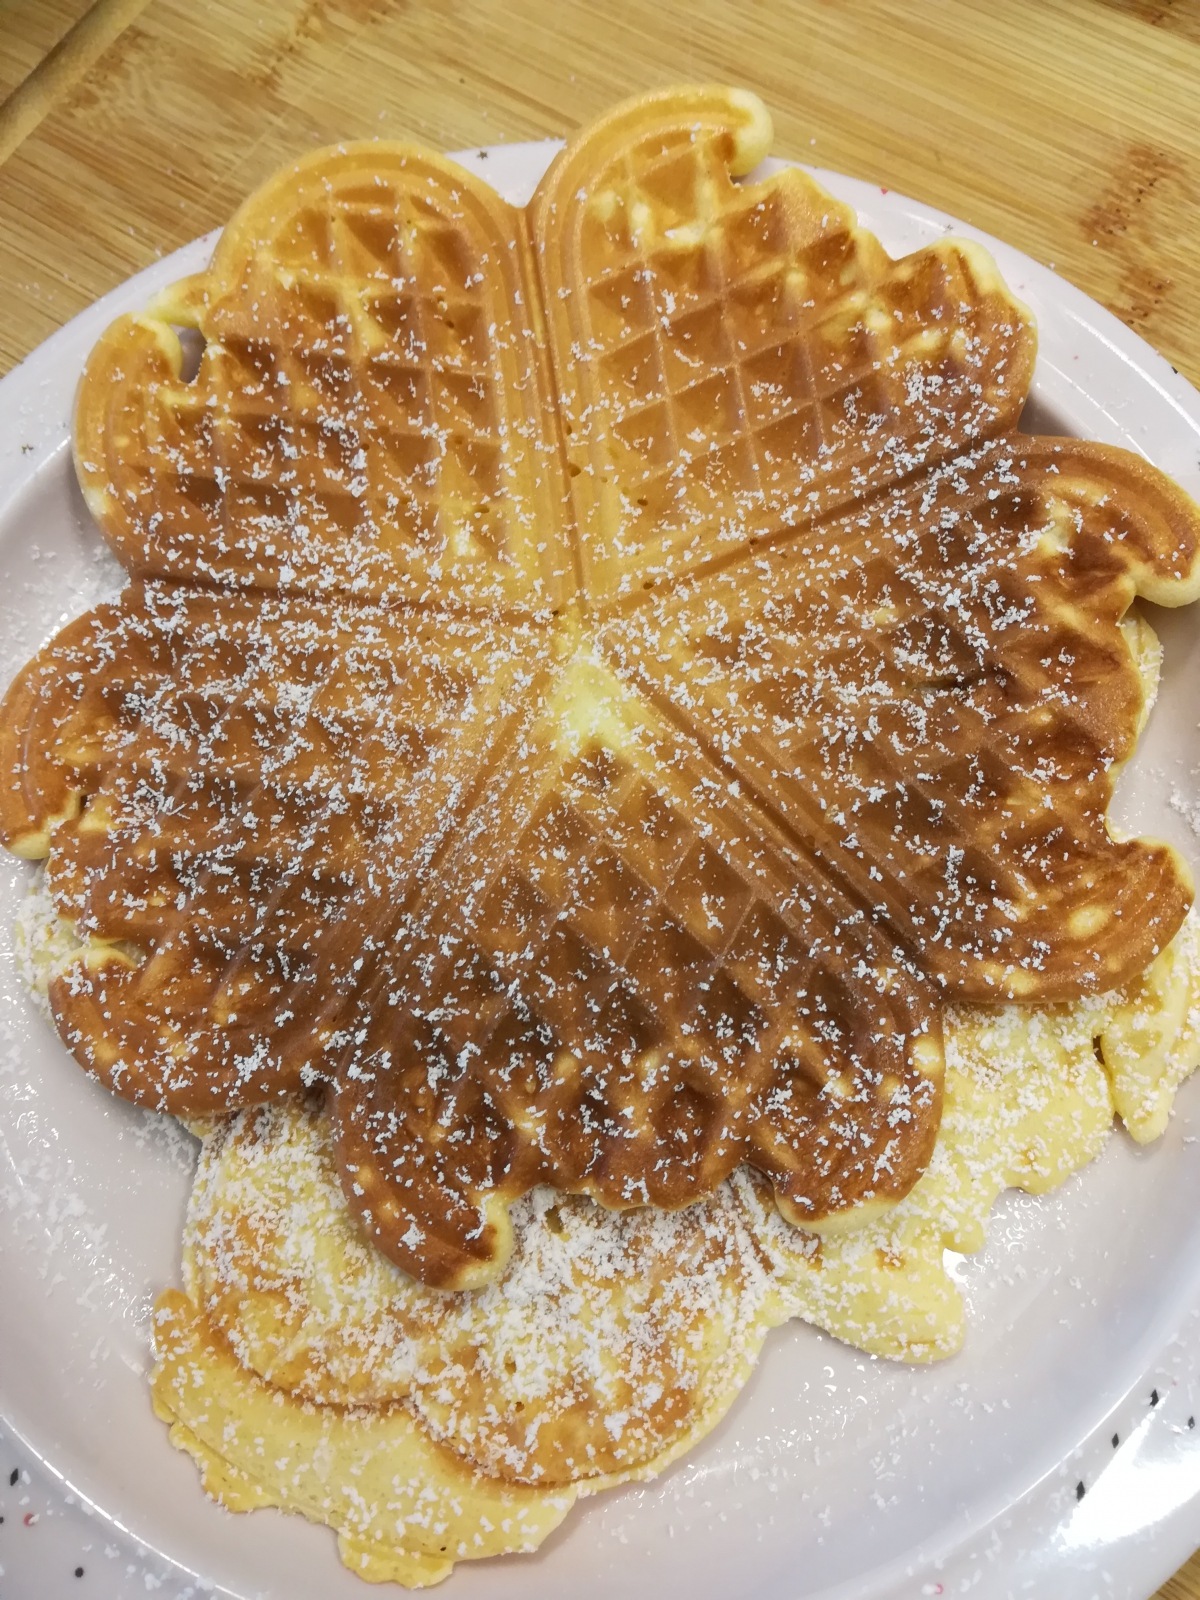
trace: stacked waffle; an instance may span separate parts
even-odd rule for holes
[[[661,1466],[728,1405],[770,1323],[800,1310],[880,1350],[944,1353],[953,1307],[935,1284],[922,1333],[841,1315],[826,1288],[872,1229],[919,1232],[931,1260],[946,1230],[914,1198],[938,1175],[946,1002],[1065,1006],[1091,1060],[1086,1088],[1071,1049],[1052,1093],[1085,1095],[1096,1131],[1112,1121],[1112,1073],[1148,1128],[1191,1058],[1190,875],[1167,845],[1112,837],[1104,813],[1149,702],[1129,602],[1184,603],[1200,592],[1200,512],[1147,464],[1113,449],[1015,433],[1034,363],[1033,327],[977,246],[946,240],[898,263],[801,172],[738,184],[768,151],[771,123],[753,96],[710,89],[653,95],[613,112],[561,154],[524,212],[438,157],[380,143],[323,152],[280,174],[237,213],[206,272],[110,328],[91,357],[77,403],[75,460],[88,504],[132,580],[122,597],[64,629],[9,689],[0,739],[0,828],[10,849],[46,861],[49,895],[72,930],[47,989],[57,1027],[79,1062],[127,1098],[190,1118],[216,1117],[189,1228],[187,1296],[164,1303],[159,1401],[233,1503],[269,1494],[340,1525],[358,1558],[426,1582],[455,1557],[536,1543],[575,1491]],[[469,1469],[502,1501],[503,1538],[414,1533],[419,1512],[391,1505],[356,1530],[312,1488],[273,1487],[184,1406],[188,1369],[236,1411],[269,1390],[295,1396],[309,1467],[328,1426],[390,1427],[417,1483]],[[1021,1175],[1015,1147],[990,1162],[993,1180],[1048,1184],[1095,1151],[1078,1116]],[[1042,1072],[1027,1010],[1008,1028],[1014,1072]],[[988,1125],[953,1077],[950,1126]],[[203,340],[198,370],[186,372],[179,328]],[[300,1241],[332,1240],[324,1267]]]

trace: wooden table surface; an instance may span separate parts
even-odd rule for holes
[[[92,300],[160,255],[223,222],[242,198],[281,163],[312,147],[352,137],[410,138],[443,149],[568,133],[625,95],[671,82],[721,80],[755,88],[776,114],[777,150],[919,197],[1013,243],[1101,300],[1200,386],[1200,0],[691,0],[190,0],[0,0],[0,373]],[[1160,1591],[1160,1600],[1200,1600],[1200,1554]]]

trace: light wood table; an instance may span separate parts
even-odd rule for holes
[[[442,149],[568,133],[626,94],[678,81],[732,81],[758,90],[776,115],[777,151],[867,179],[932,203],[1015,244],[1101,300],[1200,386],[1200,0],[740,0],[332,0],[0,0],[0,183],[0,372],[7,369],[77,311],[151,260],[223,222],[241,199],[276,167],[308,148],[351,137],[411,138]],[[1160,1591],[1161,1600],[1200,1600],[1200,1556]]]

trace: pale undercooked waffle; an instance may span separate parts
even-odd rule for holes
[[[336,1529],[342,1562],[365,1580],[422,1589],[447,1577],[456,1561],[534,1550],[568,1512],[578,1492],[573,1488],[546,1491],[499,1483],[473,1473],[431,1441],[409,1411],[399,1406],[372,1412],[299,1404],[245,1370],[187,1297],[174,1290],[158,1299],[155,1317],[158,1358],[153,1387],[155,1411],[170,1427],[170,1441],[196,1459],[206,1491],[229,1511],[245,1511],[276,1506]]]
[[[894,263],[848,212],[797,170],[738,185],[768,149],[770,121],[753,96],[706,89],[655,94],[612,113],[559,156],[525,213],[438,157],[377,143],[319,153],[276,177],[229,224],[209,271],[110,328],[89,360],[75,418],[77,467],[90,508],[134,581],[119,601],[72,624],[18,677],[2,708],[0,826],[11,849],[48,859],[55,902],[88,941],[51,985],[57,1026],[79,1060],[130,1099],[191,1115],[262,1102],[325,1083],[345,1195],[371,1239],[426,1283],[465,1288],[497,1276],[512,1245],[509,1204],[540,1182],[614,1206],[686,1206],[746,1162],[769,1178],[787,1218],[828,1234],[898,1202],[928,1163],[940,1115],[941,1011],[947,1000],[1066,1000],[1129,982],[1175,934],[1191,897],[1187,867],[1165,844],[1111,838],[1104,821],[1115,769],[1132,752],[1143,695],[1119,622],[1135,593],[1176,605],[1200,591],[1197,508],[1150,466],[1118,450],[1014,432],[1033,368],[1034,331],[980,248],[948,239]],[[178,325],[204,339],[198,372],[185,376]]]
[[[560,1485],[663,1465],[690,1435],[697,1418],[721,1413],[749,1369],[768,1326],[783,1315],[755,1237],[758,1209],[725,1184],[707,1202],[670,1213],[649,1206],[611,1214],[584,1196],[562,1196],[542,1185],[513,1205],[514,1251],[499,1281],[449,1297],[405,1277],[361,1236],[338,1185],[328,1122],[318,1108],[288,1105],[241,1112],[206,1137],[185,1235],[184,1289],[247,1369],[303,1401],[378,1408],[406,1399],[433,1437],[491,1476],[538,1485]]]

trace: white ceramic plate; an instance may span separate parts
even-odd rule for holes
[[[732,1414],[698,1451],[655,1482],[583,1502],[538,1555],[460,1566],[443,1590],[447,1600],[603,1600],[685,1594],[692,1600],[896,1600],[942,1594],[1143,1600],[1200,1542],[1200,1367],[1200,1144],[1200,1081],[1185,1087],[1168,1134],[1146,1152],[1118,1133],[1103,1158],[1056,1194],[1039,1200],[1010,1193],[996,1206],[987,1250],[954,1266],[970,1307],[970,1337],[958,1358],[925,1370],[873,1361],[799,1324],[776,1333]],[[175,1281],[193,1149],[173,1125],[116,1101],[84,1078],[21,990],[12,960],[12,913],[31,872],[6,856],[0,863],[0,1411],[10,1431],[0,1439],[0,1588],[8,1598],[214,1592],[247,1600],[364,1600],[367,1591],[338,1565],[331,1533],[269,1511],[233,1518],[204,1498],[192,1462],[172,1450],[148,1403],[149,1309],[156,1290]],[[87,351],[108,321],[207,261],[213,238],[197,241],[123,285],[60,331],[0,384],[0,684],[68,618],[120,583],[74,485],[68,441],[72,394]],[[1029,426],[1110,441],[1142,452],[1200,497],[1200,396],[1143,342],[1085,296],[1016,251],[906,199],[833,173],[817,173],[898,256],[950,231],[981,239],[1039,321],[1040,349]],[[1119,801],[1120,821],[1200,854],[1200,738],[1196,723],[1200,617],[1157,612],[1167,659],[1160,701]],[[502,146],[461,158],[515,202],[525,200],[556,146]]]

